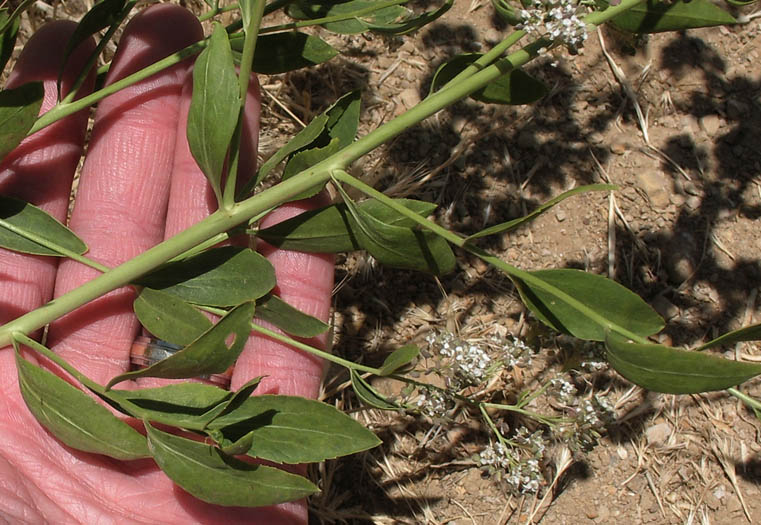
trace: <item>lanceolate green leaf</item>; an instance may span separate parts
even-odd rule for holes
[[[247,248],[229,246],[212,249],[178,262],[167,264],[140,280],[139,284],[177,296],[190,303],[221,307],[237,305],[263,296],[275,286],[275,276],[273,267],[263,256]]]
[[[517,4],[513,4],[510,0],[490,0],[498,16],[507,23],[514,26],[520,24],[523,20],[516,13],[515,9]]]
[[[326,128],[329,136],[333,139],[338,139],[339,143],[342,148],[352,143],[356,136],[359,124],[361,104],[361,92],[357,89],[344,95],[335,102],[325,113],[328,117]]]
[[[502,223],[485,229],[466,238],[466,241],[512,230],[529,222],[548,210],[563,200],[573,195],[592,191],[615,190],[618,186],[606,184],[595,184],[591,185],[581,186],[565,192],[538,207],[526,216]]]
[[[391,374],[410,363],[418,356],[420,351],[418,347],[414,345],[406,345],[396,350],[385,359],[383,364],[380,369],[380,375],[383,376]]]
[[[442,238],[432,232],[389,225],[379,220],[360,208],[356,207],[352,210],[353,205],[347,202],[348,206],[357,225],[354,234],[361,247],[366,250],[381,263],[389,266],[429,272],[435,275],[443,275],[453,270],[455,265],[454,255],[448,243]]]
[[[340,140],[336,138],[323,147],[316,147],[297,152],[290,158],[283,172],[283,180],[287,179],[305,170],[323,160],[338,152],[341,148]],[[308,191],[311,194],[315,194],[321,189],[322,185],[313,190]],[[305,198],[305,195],[292,198],[295,200]]]
[[[19,378],[19,386],[23,398],[30,411],[41,424],[65,444],[78,450],[105,455],[122,460],[132,460],[150,456],[144,437],[86,394],[54,374],[36,366],[22,358],[16,351],[16,360]]]
[[[119,375],[108,381],[107,389],[120,382],[141,377],[182,378],[196,377],[200,375],[218,374],[224,372],[236,361],[246,342],[250,333],[250,325],[254,310],[254,302],[248,302],[240,305],[232,310],[210,329],[189,345],[171,356],[143,369],[137,370]],[[227,340],[230,336],[234,336],[232,342],[228,344]]]
[[[290,464],[315,462],[350,454],[377,446],[381,442],[375,435],[349,416],[330,406],[320,402],[292,396],[262,395],[249,398],[238,408],[211,422],[207,428],[221,430],[226,439],[234,442],[249,433],[253,433],[253,445],[248,454],[253,457]]]
[[[221,25],[216,24],[208,46],[198,57],[193,70],[193,93],[188,117],[187,136],[192,155],[212,186],[217,196],[217,200],[221,203],[221,180],[226,156],[236,125],[240,108],[240,91],[227,32]]]
[[[270,294],[257,301],[256,312],[256,317],[273,324],[287,333],[299,337],[314,337],[327,331],[329,327],[326,323],[291,306],[276,295]]]
[[[52,256],[62,256],[55,248],[57,246],[81,255],[87,251],[87,246],[74,233],[43,210],[21,200],[10,197],[0,196],[0,246],[7,249],[23,253]],[[41,244],[25,236],[24,232],[29,234],[47,245]]]
[[[61,79],[66,68],[66,64],[71,54],[77,47],[80,44],[98,32],[112,25],[120,22],[126,14],[123,12],[126,0],[103,0],[94,5],[82,18],[78,24],[74,32],[67,42],[58,77],[58,91],[60,95],[60,87]],[[130,8],[135,4],[131,3]]]
[[[259,231],[257,235],[271,244],[285,249],[321,253],[334,253],[361,249],[354,232],[357,227],[356,222],[348,211],[345,204],[337,203],[320,209],[307,211],[293,218]],[[415,223],[408,218],[399,214],[387,206],[375,200],[366,200],[356,206],[388,225],[412,228]],[[436,208],[435,204],[408,199],[397,199],[398,202],[423,217],[429,215]]]
[[[3,71],[14,49],[19,28],[19,17],[16,17],[8,26],[4,32],[0,36],[0,74]],[[0,28],[6,25],[10,18],[7,9],[0,9]]]
[[[7,89],[0,91],[0,161],[21,142],[33,125],[39,113],[43,99],[44,93],[42,82],[31,82],[14,89]]]
[[[262,74],[279,74],[324,63],[335,57],[340,52],[318,37],[295,31],[281,33],[260,35],[258,38],[253,60],[253,71]],[[243,43],[243,38],[231,39],[232,49],[237,52],[242,51]]]
[[[653,33],[730,24],[736,23],[734,17],[708,0],[678,0],[671,2],[655,0],[646,0],[646,1],[628,10],[624,13],[612,19],[611,23],[619,29],[634,33]]]
[[[755,324],[757,325],[748,326],[722,335],[699,347],[697,350],[702,350],[713,347],[732,344],[737,342],[761,340],[761,324]]]
[[[369,28],[373,31],[395,35],[404,35],[412,32],[437,19],[447,12],[452,7],[454,0],[446,0],[442,6],[435,10],[426,12],[417,16],[412,15],[407,9],[408,16],[403,18],[397,22],[381,24],[373,23],[368,24]]]
[[[358,398],[365,404],[371,407],[386,410],[397,410],[401,408],[399,405],[387,399],[378,392],[354,370],[350,370],[352,387]]]
[[[355,34],[364,32],[373,25],[383,26],[394,22],[401,16],[407,13],[406,9],[397,5],[382,7],[383,1],[356,0],[340,3],[328,1],[322,2],[304,0],[299,2],[294,2],[289,5],[286,11],[289,16],[298,20],[322,18],[331,16],[356,14],[356,17],[334,22],[323,23],[323,27],[330,31],[341,34]],[[372,10],[376,5],[378,9]]]
[[[134,417],[158,423],[166,424],[190,430],[202,430],[218,413],[215,408],[222,405],[232,397],[233,393],[211,385],[190,382],[165,385],[161,387],[132,390],[120,390],[112,389],[103,394],[107,399],[118,404],[123,411]]]
[[[548,289],[543,289],[536,284],[521,279],[513,278],[526,305],[542,322],[559,331],[573,335],[581,339],[601,341],[605,340],[606,332],[625,330],[640,337],[647,337],[661,330],[664,324],[660,316],[637,295],[614,281],[601,276],[573,269],[556,269],[528,272],[534,279],[538,279],[546,283]],[[572,298],[573,302],[567,300],[566,296]]]
[[[699,352],[680,350],[662,345],[633,343],[618,335],[610,333],[606,341],[608,360],[613,368],[630,381],[649,390],[674,394],[687,394],[726,389],[737,385],[761,373],[761,364],[740,362],[722,358]]]
[[[255,186],[265,178],[270,171],[291,154],[309,145],[318,137],[322,134],[328,119],[328,115],[322,114],[313,119],[308,125],[295,136],[283,147],[279,150],[261,166],[258,173],[253,186],[245,190],[244,194],[249,193]]]
[[[303,477],[291,474],[272,467],[245,463],[225,454],[214,446],[187,439],[160,431],[145,422],[149,447],[155,461],[168,477],[190,494],[203,501],[220,505],[252,507],[270,505],[303,498],[317,491],[317,487]]]
[[[145,329],[158,338],[167,342],[182,346],[188,345],[211,327],[212,323],[205,315],[185,301],[174,295],[149,288],[144,288],[133,304],[134,311],[138,319]]]
[[[532,103],[545,96],[548,91],[545,85],[518,68],[501,76],[485,87],[469,95],[473,99],[481,102],[512,105],[519,105]],[[473,62],[480,58],[482,54],[463,54],[455,57],[440,67],[435,74],[431,86],[431,93],[437,91]]]

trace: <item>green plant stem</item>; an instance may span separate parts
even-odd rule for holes
[[[89,389],[99,394],[104,394],[105,390],[103,386],[92,380],[80,372],[57,354],[40,343],[20,332],[14,332],[12,335],[12,340],[14,343],[20,343],[41,354],[55,363]]]
[[[296,29],[304,27],[323,25],[327,23],[338,22],[358,18],[372,13],[382,9],[407,3],[410,0],[389,0],[385,2],[377,2],[375,5],[349,13],[336,15],[320,18],[306,20],[273,26],[266,27],[261,29],[261,34],[271,33]]]
[[[334,363],[342,366],[346,368],[364,372],[368,372],[375,375],[380,375],[380,370],[378,369],[359,364],[346,360],[324,351],[308,345],[252,322],[252,330],[271,338],[279,341]]]
[[[334,178],[359,190],[429,230],[442,237],[449,242],[465,250],[504,272],[509,276],[526,282],[537,288],[541,289],[558,297],[566,303],[593,320],[598,324],[640,343],[647,343],[646,339],[622,327],[611,324],[609,320],[601,316],[570,295],[535,277],[529,272],[521,270],[503,261],[497,257],[477,247],[470,244],[461,236],[417,214],[342,170],[336,170],[333,174]]]
[[[508,442],[501,433],[496,426],[487,411],[483,403],[479,404],[479,410],[482,416],[492,431],[497,437],[498,441],[504,446],[509,446]],[[514,465],[518,464],[511,456],[507,456],[508,460]]]
[[[524,64],[538,53],[539,46],[535,42],[483,69],[458,85],[432,95],[407,112],[373,131],[322,162],[246,200],[236,204],[224,213],[218,211],[186,230],[47,304],[0,327],[0,347],[10,344],[12,332],[31,333],[82,305],[115,289],[127,285],[151,270],[207,240],[238,225],[252,217],[325,183],[333,176],[381,200],[392,208],[445,238],[450,242],[465,249],[508,274],[557,295],[558,291],[529,273],[522,271],[475,247],[467,246],[462,238],[404,208],[400,209],[388,198],[342,171],[360,157],[438,111],[484,86],[499,76]],[[37,120],[31,132],[36,131],[63,117],[86,107],[111,94],[201,51],[207,44],[207,39],[191,45],[176,53],[87,97],[50,111]],[[587,22],[598,24],[638,4],[643,0],[622,0],[620,5],[589,15]],[[583,304],[563,293],[559,297],[576,308],[584,310]],[[638,342],[645,342],[642,338],[625,330],[616,331]],[[590,316],[603,325],[608,322],[592,312]]]
[[[129,284],[139,277],[212,237],[235,227],[249,218],[284,202],[324,182],[329,178],[326,173],[321,175],[311,168],[301,174],[264,191],[236,205],[227,213],[217,211],[197,224],[126,262],[46,304],[0,327],[0,348],[10,343],[12,332],[31,333],[71,311],[115,289]]]
[[[761,413],[761,402],[746,394],[740,391],[735,388],[730,388],[725,390],[731,395],[739,399],[749,407],[753,410],[758,418]]]
[[[61,255],[86,265],[101,272],[107,272],[109,268],[95,261],[59,245],[50,240],[39,236],[32,232],[20,229],[3,219],[0,219],[0,226],[5,229],[58,253]]]
[[[508,37],[502,41],[493,48],[478,59],[469,65],[462,71],[441,88],[442,90],[459,83],[468,78],[490,64],[495,60],[501,56],[511,47],[526,35],[525,31],[519,30],[514,32]]]
[[[30,135],[67,116],[84,109],[98,102],[104,98],[151,76],[188,58],[201,52],[208,44],[208,38],[190,45],[179,51],[168,56],[141,70],[115,82],[89,95],[68,103],[60,103],[38,118],[27,135]]]
[[[68,104],[73,101],[87,77],[89,72],[95,65],[99,56],[105,47],[110,41],[136,3],[136,1],[132,1],[127,3],[124,9],[120,12],[118,20],[109,27],[105,35],[99,41],[95,49],[88,58],[87,62],[79,74],[69,93],[61,100],[60,104]],[[59,95],[60,97],[60,87],[61,77],[63,73],[63,68],[59,74],[58,83]]]
[[[13,23],[14,19],[20,16],[22,12],[26,10],[26,9],[37,0],[25,0],[16,7],[9,17],[5,24],[0,27],[0,34],[3,34],[7,29]]]
[[[214,8],[209,10],[197,17],[199,21],[203,22],[212,18],[216,16],[227,12],[234,11],[239,9],[238,3],[237,3],[221,7],[218,5]]]
[[[234,205],[240,155],[241,139],[245,112],[245,108],[250,80],[253,60],[261,22],[265,6],[265,0],[251,0],[253,7],[250,19],[244,31],[245,36],[238,75],[240,91],[240,106],[238,118],[231,142],[229,154],[229,166],[221,206],[223,210],[228,210]]]
[[[490,408],[518,413],[536,420],[549,426],[553,426],[558,423],[563,421],[563,418],[555,418],[546,416],[512,405],[507,405],[483,402],[479,404],[485,409]]]

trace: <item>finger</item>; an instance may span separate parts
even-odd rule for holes
[[[60,221],[65,223],[73,176],[82,152],[88,113],[82,111],[58,121],[24,140],[14,151],[7,155],[0,166],[0,194],[19,198],[37,205]],[[0,285],[0,325],[48,302],[51,298],[58,259],[50,257],[24,255],[0,249],[0,266],[3,270]],[[22,52],[7,82],[7,88],[17,87],[31,81],[42,81],[45,91],[41,112],[45,112],[55,105],[57,97],[56,83],[66,43],[77,25],[71,22],[59,21],[45,25],[31,38]],[[79,71],[94,48],[93,40],[88,40],[74,51],[61,83],[63,92],[68,92]],[[4,361],[0,365],[0,382],[5,387],[15,384],[15,373],[15,366]],[[84,94],[92,89],[95,74],[90,74],[81,89]],[[1,352],[3,359],[13,359],[9,352]]]
[[[180,106],[171,187],[166,221],[165,238],[169,238],[205,218],[217,209],[216,197],[210,185],[191,154],[186,133],[188,115],[192,94],[192,75],[188,74],[183,90]],[[238,175],[240,182],[255,174],[260,112],[260,95],[258,81],[252,73],[246,101],[240,149],[240,157]]]
[[[274,393],[316,398],[322,377],[323,365],[322,360],[312,355],[264,336],[253,335],[236,364],[230,388],[235,389],[250,379],[262,375],[266,376],[255,393]],[[292,306],[323,321],[328,322],[330,310],[330,300],[333,283],[334,259],[331,254],[310,254],[278,249],[262,242],[259,251],[267,257],[274,266],[277,279],[275,293]],[[266,227],[326,203],[322,194],[315,198],[282,206],[262,220],[262,227]],[[324,348],[327,336],[321,336],[303,341],[309,345]],[[261,324],[273,328],[265,323],[256,321]]]
[[[183,63],[167,69],[109,97],[100,103],[76,202],[70,225],[90,247],[89,256],[108,266],[115,266],[150,248],[162,239],[176,135],[176,124],[181,90],[188,66]],[[130,308],[135,296],[134,289],[125,287],[89,303],[64,317],[51,326],[49,336],[54,349],[82,372],[97,381],[103,382],[127,369],[130,348],[139,326]],[[126,27],[109,73],[108,84],[124,77],[202,38],[203,34],[199,22],[188,11],[176,6],[163,4],[142,11]],[[60,295],[97,276],[96,271],[72,261],[65,261],[60,267],[56,281],[55,294]]]
[[[191,153],[186,132],[188,115],[192,98],[193,79],[191,70],[186,77],[181,97],[177,125],[175,150],[164,238],[168,239],[205,218],[218,208],[215,193]],[[240,180],[244,180],[253,174],[256,168],[260,109],[260,92],[256,77],[252,73],[245,108],[240,150],[239,173]],[[172,381],[153,378],[141,378],[137,380],[139,386],[144,388],[160,386]],[[238,240],[245,245],[248,240]]]

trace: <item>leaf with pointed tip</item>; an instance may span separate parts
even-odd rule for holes
[[[297,134],[284,146],[265,162],[261,166],[255,179],[252,185],[244,190],[243,194],[248,195],[254,187],[265,178],[267,174],[286,158],[293,153],[305,147],[314,142],[323,132],[328,119],[328,115],[322,114],[313,119],[308,125]]]
[[[329,108],[324,112],[328,117],[326,128],[329,136],[333,139],[338,139],[339,143],[342,148],[352,143],[356,136],[359,124],[361,104],[361,92],[357,89],[342,96]]]
[[[509,24],[515,26],[520,24],[524,21],[516,12],[516,10],[512,3],[508,0],[490,0],[495,11],[500,18]]]
[[[94,5],[80,20],[72,35],[66,44],[58,76],[57,85],[58,92],[60,97],[61,83],[63,75],[66,70],[67,62],[72,53],[77,47],[80,44],[101,30],[121,22],[127,13],[124,12],[126,0],[102,0]],[[130,2],[128,10],[134,6],[134,2]]]
[[[452,7],[454,0],[445,0],[444,4],[437,9],[425,12],[419,15],[414,15],[408,9],[407,16],[396,22],[381,24],[369,23],[368,26],[373,31],[394,35],[405,35],[415,31],[428,24],[434,21],[443,15]]]
[[[0,11],[0,28],[8,24],[7,27],[0,36],[0,73],[2,73],[6,65],[12,54],[16,41],[20,24],[20,17],[15,17],[8,25],[10,18],[7,8],[2,8]]]
[[[108,399],[118,404],[123,411],[137,418],[191,430],[201,430],[218,414],[212,410],[232,398],[233,393],[212,385],[188,382],[166,385],[161,387],[130,390],[109,390],[102,395]]]
[[[236,127],[240,108],[240,91],[227,32],[220,24],[216,24],[208,46],[198,57],[193,68],[193,91],[187,123],[187,137],[191,153],[213,188],[219,202],[221,203],[221,181],[227,152]]]
[[[761,340],[761,324],[756,324],[739,329],[722,335],[697,348],[698,351],[721,345],[726,345],[738,342]]]
[[[675,394],[689,394],[726,389],[732,387],[761,374],[761,364],[735,361],[699,352],[680,350],[662,345],[634,343],[617,334],[609,333],[606,342],[608,361],[615,370],[628,380],[644,388],[659,392]]]
[[[614,190],[618,188],[617,186],[608,184],[592,184],[578,187],[563,193],[541,205],[526,216],[511,220],[485,229],[475,234],[471,235],[465,239],[466,242],[483,237],[512,230],[529,222],[567,198],[580,193],[595,191]]]
[[[353,369],[350,372],[352,387],[358,398],[365,404],[374,408],[385,410],[397,410],[401,408],[399,405],[389,400],[378,392]]]
[[[0,161],[20,144],[34,124],[38,116],[43,101],[44,91],[42,82],[30,82],[16,88],[0,90]]]
[[[286,165],[283,173],[282,180],[285,180],[310,168],[325,159],[333,155],[341,149],[340,140],[336,138],[323,147],[317,147],[297,152],[291,157]],[[291,198],[290,200],[301,200],[315,195],[323,189],[325,183],[322,183]]]
[[[248,455],[257,458],[288,464],[315,462],[347,455],[377,446],[380,442],[374,434],[349,416],[329,405],[313,400],[293,396],[262,395],[249,398],[237,408],[209,423],[208,428],[221,430],[225,438],[234,442],[249,433],[253,433],[253,445]]]
[[[412,362],[419,354],[420,351],[418,347],[414,345],[406,345],[399,348],[393,352],[385,359],[383,364],[380,369],[379,375],[386,376],[393,373]]]
[[[210,422],[215,419],[236,409],[248,399],[259,385],[264,376],[259,376],[250,380],[243,385],[227,400],[216,407],[213,411],[213,417],[207,421]],[[207,423],[204,428],[209,424]]]
[[[351,0],[353,1],[339,3],[331,2],[320,3],[312,1],[291,2],[286,9],[286,13],[292,18],[299,20],[306,20],[337,16],[352,16],[344,20],[325,23],[321,25],[329,31],[341,34],[359,34],[370,28],[371,24],[382,26],[394,22],[401,16],[408,13],[407,9],[397,5],[381,7],[381,2],[364,0]],[[379,9],[372,10],[375,5]]]
[[[16,351],[16,358],[21,394],[27,406],[38,422],[64,443],[69,446],[78,450],[105,455],[119,460],[130,460],[144,458],[150,456],[144,437],[86,394],[54,374],[36,366],[22,358]]]
[[[220,447],[223,453],[230,455],[242,455],[248,453],[253,446],[254,432],[249,432],[234,442],[229,441]]]
[[[642,337],[647,337],[661,330],[664,325],[662,318],[646,303],[638,296],[626,288],[615,282],[602,276],[572,269],[555,269],[527,272],[534,278],[542,281],[543,285],[512,277],[526,306],[544,323],[558,331],[586,340],[604,341],[607,331],[627,331]]]
[[[87,250],[85,243],[66,227],[40,208],[16,198],[0,196],[0,246],[7,249],[23,253],[50,256],[63,256],[60,252],[55,250],[56,245],[78,254],[84,254]],[[44,245],[29,238],[24,232],[48,244]]]
[[[212,325],[211,321],[201,312],[175,295],[150,288],[144,288],[133,304],[133,309],[138,319],[145,329],[156,337],[164,341],[181,346],[186,346],[196,339]]]
[[[148,445],[155,461],[168,477],[190,494],[203,501],[219,505],[252,507],[270,505],[299,499],[317,492],[318,488],[305,478],[271,467],[246,463],[225,454],[216,447],[163,432],[146,423]]]
[[[256,312],[256,317],[271,323],[289,334],[299,337],[311,338],[323,333],[329,329],[329,325],[293,307],[274,294],[269,294],[257,301]]]
[[[470,97],[480,102],[511,105],[518,105],[529,104],[538,100],[547,94],[548,90],[545,85],[520,69],[515,69],[499,77],[486,86],[474,92]],[[460,54],[439,67],[434,76],[430,90],[430,94],[440,89],[468,66],[480,58],[483,54]]]
[[[354,234],[361,247],[366,250],[379,262],[389,266],[429,272],[435,275],[443,275],[453,270],[455,266],[455,257],[447,241],[430,231],[399,227],[387,224],[379,220],[363,209],[354,205],[349,201],[345,201],[351,214],[357,225]]]
[[[338,203],[315,210],[309,210],[295,217],[259,231],[257,235],[269,243],[284,249],[320,253],[334,253],[361,249],[353,231],[357,228],[356,222],[348,211],[345,204]],[[416,223],[376,200],[371,199],[359,203],[357,206],[384,223],[393,226],[412,228]],[[435,204],[409,199],[396,199],[394,200],[422,217],[429,215],[436,208]]]
[[[646,0],[612,19],[610,23],[619,29],[633,33],[655,33],[738,23],[734,17],[708,0],[677,0],[670,2],[655,0]],[[602,5],[608,5],[603,0]]]
[[[339,51],[323,40],[316,36],[296,31],[259,35],[253,59],[252,68],[254,72],[268,75],[279,74],[307,67],[315,66],[328,61],[338,55]],[[237,38],[231,37],[231,43],[236,60],[240,61],[240,54],[243,48],[243,38]]]
[[[155,271],[141,278],[137,284],[169,293],[193,304],[224,307],[237,305],[247,301],[258,299],[274,288],[276,281],[273,267],[266,258],[248,248],[228,246],[214,248],[180,261],[166,264]]]
[[[236,361],[246,342],[250,333],[250,325],[254,312],[254,302],[248,302],[240,305],[229,312],[191,344],[162,360],[148,367],[119,375],[110,380],[106,387],[108,389],[123,381],[141,377],[186,378],[223,373]],[[229,344],[226,339],[234,335],[234,340]]]

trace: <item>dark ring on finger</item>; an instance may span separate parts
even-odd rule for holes
[[[183,348],[183,347],[152,337],[140,336],[135,339],[131,348],[130,357],[130,361],[133,370],[146,368],[158,362],[171,356]],[[229,388],[233,367],[221,374],[214,374],[199,376],[198,378],[225,389]]]

